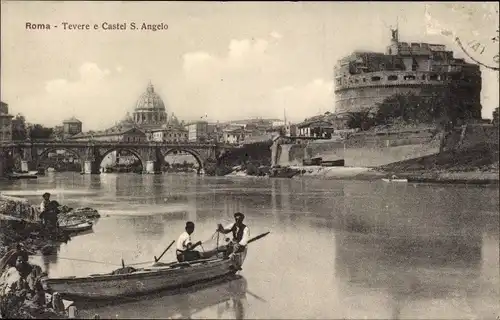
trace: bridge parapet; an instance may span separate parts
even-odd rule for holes
[[[82,141],[60,140],[35,140],[33,141],[12,141],[8,143],[0,143],[0,149],[5,150],[10,150],[11,156],[17,158],[21,163],[22,168],[29,167],[29,170],[37,169],[41,162],[40,161],[52,151],[61,150],[65,150],[73,154],[76,158],[80,159],[82,168],[86,168],[93,173],[98,173],[100,168],[101,161],[112,151],[123,150],[127,150],[134,154],[141,162],[145,170],[157,172],[160,169],[166,155],[177,150],[189,153],[195,157],[202,169],[205,162],[210,159],[217,159],[220,154],[226,150],[237,148],[237,146],[228,144],[218,143],[180,142],[157,142],[153,141],[141,142],[95,141],[97,140]]]

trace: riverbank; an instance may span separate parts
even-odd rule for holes
[[[436,170],[428,171],[408,171],[410,172],[385,170],[377,168],[345,167],[300,166],[291,166],[290,169],[297,172],[291,179],[313,179],[338,180],[377,181],[395,175],[399,178],[408,179],[408,182],[435,183],[460,184],[499,185],[499,173],[493,169],[488,171],[440,171]],[[235,171],[225,176],[230,177],[258,177],[246,174],[244,171]]]
[[[396,172],[370,168],[327,167],[302,167],[306,172],[302,174],[298,174],[293,178],[318,178],[336,180],[358,180],[373,181],[388,177],[395,175],[399,178],[408,179],[408,182],[439,183],[456,183],[479,184],[498,184],[499,180],[499,173],[492,171],[488,172],[480,171],[458,172],[436,171],[430,171]],[[296,170],[300,170],[298,166]]]
[[[52,296],[43,291],[39,284],[40,278],[46,275],[42,270],[40,266],[31,264],[26,261],[23,267],[12,266],[12,259],[16,259],[16,247],[21,245],[26,253],[30,255],[37,254],[51,254],[62,242],[67,242],[69,238],[68,234],[50,232],[39,223],[33,220],[34,208],[25,199],[12,197],[0,196],[0,258],[0,314],[0,318],[69,318],[65,311],[66,306],[61,308],[62,301],[55,301]],[[29,270],[28,275],[21,276],[21,268]]]

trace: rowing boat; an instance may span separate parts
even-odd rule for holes
[[[122,297],[141,295],[171,289],[183,288],[201,282],[237,273],[241,267],[246,251],[225,257],[220,255],[207,259],[202,259],[190,262],[155,263],[150,267],[138,269],[130,268],[133,272],[122,274],[99,274],[82,277],[48,278],[46,277],[41,279],[44,289],[51,292],[59,292],[61,296],[78,300],[87,300],[92,299],[107,300]]]
[[[235,274],[240,271],[246,257],[249,244],[266,236],[271,232],[266,232],[250,239],[242,252],[226,255],[228,245],[222,245],[213,250],[203,252],[201,259],[189,262],[177,262],[163,263],[159,261],[165,252],[169,249],[173,242],[163,253],[150,267],[138,269],[126,267],[122,259],[122,268],[107,274],[96,274],[84,277],[77,277],[51,278],[45,277],[40,280],[45,291],[61,293],[61,297],[77,300],[113,300],[118,298],[142,295],[167,290],[189,287],[195,284]]]

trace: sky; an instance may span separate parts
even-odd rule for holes
[[[458,3],[315,2],[55,2],[1,1],[1,100],[9,104],[11,114],[23,113],[29,122],[51,126],[61,124],[64,119],[74,116],[83,122],[84,130],[104,129],[124,118],[126,112],[133,112],[137,100],[151,82],[165,103],[169,114],[173,112],[179,119],[194,120],[204,116],[211,121],[223,121],[254,117],[275,118],[297,121],[327,111],[334,112],[333,68],[337,60],[356,50],[384,51],[390,40],[390,27],[398,24],[401,41],[439,43],[447,45],[459,57],[471,62],[453,40],[455,36],[470,39],[483,39],[487,54],[479,57],[483,63],[490,61],[499,45],[489,41],[498,27],[498,3]],[[482,95],[483,117],[491,118],[492,110],[498,106],[499,94],[498,72],[482,68],[483,82]],[[131,30],[130,22],[168,25],[168,30]],[[100,26],[105,22],[110,24],[127,22],[127,30],[93,30],[94,23]],[[64,30],[62,22],[91,25],[91,30]],[[51,24],[51,30],[26,29],[26,22],[37,24]]]

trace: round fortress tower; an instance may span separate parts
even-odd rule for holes
[[[385,53],[356,51],[338,61],[334,69],[335,101],[335,113],[341,118],[345,117],[348,113],[369,110],[375,111],[376,106],[386,98],[396,94],[414,93],[419,96],[430,96],[435,93],[449,88],[453,83],[454,91],[467,105],[475,118],[481,118],[480,94],[481,90],[481,73],[478,65],[466,63],[463,59],[453,58],[453,51],[447,51],[445,45],[422,43],[413,43],[399,42],[398,30],[392,30],[391,44],[387,48]]]

